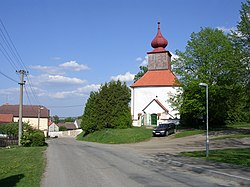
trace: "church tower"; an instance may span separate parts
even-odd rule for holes
[[[158,22],[158,28],[157,33],[151,43],[153,50],[147,53],[148,57],[148,70],[141,78],[131,85],[132,90],[131,93],[131,112],[133,120],[133,126],[140,126],[144,125],[151,126],[155,126],[161,123],[165,122],[169,122],[178,118],[178,112],[173,109],[169,101],[171,97],[175,95],[180,87],[177,78],[171,70],[171,56],[170,52],[165,49],[168,45],[168,41],[163,36],[160,29],[160,22]]]
[[[154,39],[152,40],[151,45],[154,49],[152,52],[148,52],[148,70],[160,70],[167,69],[171,70],[171,55],[168,50],[167,52],[165,49],[168,44],[168,42],[162,35],[160,29],[160,22],[158,22],[158,31]]]

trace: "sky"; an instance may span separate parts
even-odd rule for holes
[[[147,52],[152,51],[151,42],[157,32],[157,22],[161,21],[161,32],[168,41],[166,49],[174,55],[176,50],[184,51],[192,32],[198,33],[202,27],[218,28],[226,32],[235,28],[240,19],[241,4],[244,0],[161,0],[155,1],[147,0],[32,0],[0,0],[0,104],[19,104],[20,83],[20,75],[15,71],[24,70],[29,72],[24,78],[25,82],[23,97],[23,104],[41,105],[49,108],[51,116],[68,117],[82,116],[87,99],[91,91],[97,91],[101,84],[118,79],[125,82],[129,87],[133,82],[134,75],[138,73],[140,65],[147,65]]]

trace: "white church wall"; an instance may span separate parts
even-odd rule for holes
[[[160,101],[173,117],[180,117],[177,115],[179,111],[174,111],[171,106],[169,99],[175,95],[180,87],[135,87],[137,88],[132,88],[131,108],[131,112],[133,119],[133,126],[140,126],[140,124],[138,124],[138,114],[143,114],[143,109],[154,99],[156,99]],[[152,108],[154,107],[150,107],[150,111],[145,110],[147,111],[145,112],[152,113],[158,113],[159,108],[159,104],[157,107],[155,104],[155,109]]]

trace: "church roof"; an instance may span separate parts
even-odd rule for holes
[[[168,70],[153,70],[151,71],[147,71],[141,78],[131,85],[132,89],[134,87],[142,87],[159,86],[180,86],[176,77],[173,73],[172,71]]]

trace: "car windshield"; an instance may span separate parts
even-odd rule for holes
[[[168,124],[159,124],[159,128],[164,128],[168,127]]]

